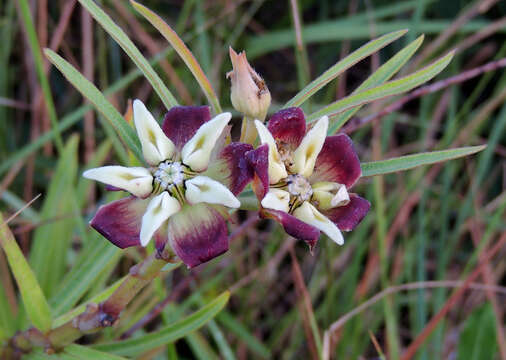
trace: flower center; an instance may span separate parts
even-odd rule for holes
[[[182,205],[185,201],[185,181],[195,176],[195,172],[191,170],[188,166],[180,162],[175,161],[165,160],[159,164],[157,168],[154,169],[153,176],[153,194],[158,194],[164,191],[168,191],[170,195],[178,199]]]
[[[153,175],[155,184],[157,184],[162,191],[167,190],[171,190],[172,187],[183,184],[184,180],[187,178],[187,174],[185,171],[187,167],[179,162],[172,162],[167,160],[159,164]]]
[[[311,185],[307,179],[301,175],[297,174],[292,174],[287,177],[287,189],[290,194],[291,195],[303,201],[306,201],[310,199],[313,193],[313,189],[312,189]]]

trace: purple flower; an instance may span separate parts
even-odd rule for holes
[[[361,175],[360,163],[350,138],[344,134],[327,137],[328,118],[325,116],[318,120],[311,129],[307,130],[304,115],[300,108],[290,108],[279,111],[271,117],[267,128],[259,121],[255,122],[262,146],[246,155],[255,172],[254,190],[261,203],[261,214],[265,217],[272,218],[280,223],[288,234],[306,241],[312,249],[317,241],[321,231],[338,244],[342,245],[344,241],[341,231],[350,231],[362,220],[369,210],[370,202],[348,191]]]
[[[102,206],[91,221],[91,226],[119,248],[141,245],[146,246],[154,237],[157,250],[161,253],[170,249],[166,246],[167,242],[175,254],[190,268],[212,259],[228,250],[227,208],[238,208],[240,203],[236,196],[252,178],[253,173],[245,158],[245,153],[253,149],[250,145],[235,142],[224,147],[226,127],[231,117],[231,113],[222,113],[211,119],[209,107],[174,107],[166,114],[162,129],[140,100],[135,100],[133,106],[134,123],[142,146],[142,151],[149,168],[137,167],[107,166],[88,170],[83,175],[87,178],[102,182],[111,187],[129,192],[132,196]]]

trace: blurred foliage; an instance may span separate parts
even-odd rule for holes
[[[485,250],[505,234],[506,73],[499,69],[426,95],[354,131],[352,137],[362,162],[367,162],[452,147],[487,144],[487,150],[471,157],[379,177],[362,179],[354,190],[372,201],[372,211],[354,231],[345,235],[345,247],[338,247],[323,236],[312,255],[302,243],[293,243],[274,222],[252,220],[253,213],[241,211],[233,215],[229,230],[238,232],[228,253],[191,271],[179,267],[148,286],[122,315],[120,324],[94,336],[87,336],[61,354],[61,358],[119,358],[104,351],[153,359],[273,358],[286,359],[310,358],[321,349],[324,332],[331,324],[385,288],[413,282],[450,281],[437,288],[430,286],[394,293],[350,318],[331,339],[332,359],[378,358],[369,330],[390,359],[407,347],[442,307],[456,286],[476,268]],[[20,244],[18,251],[5,249],[8,256],[25,254],[44,293],[36,288],[16,290],[4,253],[0,253],[0,345],[17,331],[39,323],[47,326],[47,303],[56,326],[68,320],[90,300],[101,301],[116,287],[131,266],[143,259],[151,249],[119,251],[86,225],[98,206],[118,197],[80,178],[84,169],[107,163],[135,163],[135,137],[128,126],[118,132],[117,121],[127,110],[129,99],[141,98],[160,119],[172,98],[158,95],[168,89],[180,104],[208,104],[207,98],[181,58],[168,45],[165,39],[124,0],[105,0],[97,2],[131,40],[117,43],[74,1],[0,1],[0,210],[6,219],[40,193],[42,197],[7,224]],[[201,66],[225,111],[232,111],[226,71],[231,70],[227,48],[245,49],[252,63],[268,84],[273,100],[272,112],[278,109],[323,72],[367,42],[394,31],[409,29],[407,34],[364,59],[325,79],[327,86],[302,104],[307,116],[352,93],[375,70],[404,49],[408,64],[391,62],[381,77],[368,79],[371,87],[408,76],[457,49],[450,64],[433,81],[444,79],[506,56],[506,3],[502,1],[359,1],[303,0],[297,2],[302,22],[302,39],[309,66],[301,62],[289,1],[145,1],[141,3],[156,12],[181,36]],[[483,268],[478,287],[468,290],[417,351],[417,359],[492,359],[506,356],[504,333],[505,247]],[[105,97],[87,98],[101,110],[94,114],[77,90],[36,51],[48,46],[105,93]],[[364,119],[395,101],[376,94],[374,103],[341,114],[336,119]],[[135,325],[161,303],[160,314],[147,324]],[[22,306],[30,289],[40,299],[35,306]],[[455,30],[436,47],[430,44],[451,29]],[[26,358],[50,358],[39,350]],[[310,306],[301,297],[300,289],[307,289]],[[86,82],[77,76],[73,81],[79,89]],[[231,290],[231,298],[226,306],[224,290]],[[300,267],[303,281],[296,275],[295,264]],[[141,64],[148,81],[134,63]],[[425,34],[424,43],[418,46],[420,34]]]

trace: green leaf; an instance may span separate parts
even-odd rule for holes
[[[64,148],[48,187],[40,214],[42,224],[35,229],[30,255],[30,263],[46,295],[51,296],[61,280],[66,270],[67,262],[67,252],[71,244],[71,240],[75,225],[76,216],[72,202],[75,198],[75,185],[78,163],[77,153],[79,141],[78,136],[71,136]]]
[[[174,106],[178,105],[177,101],[158,75],[138,49],[119,26],[116,25],[113,21],[99,6],[95,4],[93,0],[79,0],[82,6],[86,8],[94,18],[109,34],[121,47],[133,61],[138,68],[142,71],[144,75],[151,84],[159,96],[167,109],[169,109]]]
[[[472,311],[472,312],[465,322],[464,327],[459,337],[458,350],[457,359],[478,360],[483,360],[494,359],[497,351],[497,340],[495,328],[495,314],[491,305],[488,303],[484,305]]]
[[[33,272],[23,254],[7,225],[3,223],[3,218],[0,212],[0,243],[6,254],[9,265],[14,276],[19,289],[26,312],[32,323],[39,330],[44,333],[50,330],[52,320],[50,307]]]
[[[222,324],[228,331],[236,335],[238,339],[244,342],[252,351],[256,353],[259,357],[268,359],[272,357],[271,353],[268,347],[259,341],[241,321],[236,320],[233,315],[226,311],[222,311],[217,318],[218,322]]]
[[[221,108],[218,98],[208,79],[204,73],[201,67],[189,49],[173,29],[160,17],[155,13],[146,7],[132,0],[130,1],[132,6],[154,26],[165,38],[171,45],[185,63],[197,81],[212,106],[215,113],[221,113]]]
[[[304,41],[307,45],[318,43],[360,40],[369,39],[371,35],[370,22],[370,18],[368,14],[362,13],[363,17],[360,21],[353,23],[349,20],[342,20],[322,21],[312,24],[305,24],[302,33]],[[251,37],[246,43],[245,48],[248,49],[248,55],[250,60],[259,56],[295,45],[296,41],[293,28],[286,30],[275,30],[271,31]],[[379,22],[374,22],[374,30],[376,34],[384,34],[401,29],[411,28],[413,24],[411,19],[403,20],[396,20],[392,19]],[[427,34],[438,34],[445,30],[452,25],[452,19],[447,19],[439,20],[431,19],[418,24],[417,32]],[[460,26],[457,32],[459,34],[472,34],[491,24],[490,21],[474,20]],[[501,33],[506,32],[506,29],[503,27],[497,31]]]
[[[64,59],[50,49],[45,49],[45,54],[49,61],[57,67],[67,79],[67,80],[73,84],[76,89],[80,91],[82,95],[88,99],[95,107],[111,124],[124,142],[140,161],[144,161],[138,138],[131,126],[125,121],[123,117],[118,111],[97,88],[69,63]]]
[[[87,360],[91,359],[110,360],[122,360],[127,358],[103,352],[84,346],[76,344],[72,344],[64,348],[64,353],[73,356],[78,359]]]
[[[133,356],[174,341],[181,338],[205,325],[210,320],[216,316],[224,307],[228,301],[231,294],[227,291],[222,294],[193,314],[175,323],[155,332],[137,338],[109,343],[99,344],[93,348],[103,351],[110,352],[121,355]]]
[[[16,324],[13,311],[9,302],[8,301],[3,284],[0,282],[0,344],[6,339],[13,335],[16,329]]]
[[[102,239],[97,245],[88,247],[88,251],[84,255],[85,261],[77,266],[73,267],[69,274],[65,278],[55,294],[51,300],[51,305],[56,317],[71,308],[94,284],[105,268],[112,262],[116,262],[122,253],[120,249],[109,242]]]
[[[335,119],[338,114],[354,107],[368,103],[377,100],[406,92],[432,79],[446,67],[454,55],[454,50],[443,57],[431,64],[412,74],[357,93],[344,98],[335,102],[312,114],[307,119],[307,121],[315,120],[327,114],[330,119]]]
[[[363,163],[361,164],[362,172],[362,177],[366,177],[387,174],[412,169],[423,165],[427,165],[450,160],[462,157],[476,153],[486,148],[486,144],[479,146],[474,146],[451,149],[431,152],[422,153],[404,156],[385,160]]]
[[[361,60],[370,55],[378,51],[382,48],[386,46],[405,34],[408,30],[400,30],[382,36],[374,40],[370,41],[343,59],[338,62],[309,84],[282,107],[284,108],[301,105],[323,87],[342,73]]]
[[[380,67],[371,75],[357,88],[351,94],[355,94],[360,92],[382,84],[396,74],[414,54],[423,42],[424,36],[422,35],[405,47]],[[348,121],[362,106],[357,106],[342,113],[337,116],[334,121],[329,127],[328,134],[333,134],[342,127],[342,125]]]

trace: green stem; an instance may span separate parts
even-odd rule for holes
[[[162,268],[167,264],[167,261],[161,259],[155,253],[140,263],[131,268],[128,276],[118,289],[115,290],[108,299],[99,304],[89,304],[84,312],[60,326],[51,330],[44,335],[34,329],[30,329],[14,336],[8,344],[10,349],[4,349],[4,354],[16,353],[16,351],[29,352],[34,346],[43,346],[50,352],[61,349],[67,345],[72,343],[84,335],[97,332],[106,327],[112,326],[118,319],[120,314],[134,297],[161,272]]]

